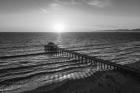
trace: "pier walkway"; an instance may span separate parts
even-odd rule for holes
[[[30,54],[22,55],[6,56],[1,56],[0,59],[14,58],[19,57],[34,56],[38,55],[51,54],[58,56],[61,56],[66,55],[68,57],[72,58],[76,60],[78,60],[79,63],[87,64],[89,63],[93,66],[98,68],[99,70],[97,71],[104,71],[113,70],[121,72],[125,74],[127,74],[140,78],[140,71],[136,69],[123,65],[122,65],[115,63],[111,62],[107,60],[100,59],[93,56],[89,56],[84,54],[78,53],[74,51],[63,48],[57,47],[58,46],[53,43],[49,43],[49,44],[44,46],[44,52],[40,53]]]

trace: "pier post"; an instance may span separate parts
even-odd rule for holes
[[[85,62],[83,55],[82,57],[82,63],[84,63],[84,60]]]

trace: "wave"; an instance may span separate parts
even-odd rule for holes
[[[19,93],[28,90],[34,89],[45,84],[50,84],[53,82],[62,82],[65,80],[81,78],[87,77],[99,70],[97,66],[93,66],[89,63],[83,63],[76,59],[70,58],[64,54],[60,56],[52,55],[44,55],[28,57],[5,59],[0,60],[0,92],[5,93]],[[110,60],[111,62],[115,62],[122,65],[136,62],[140,60],[140,41],[122,42],[112,42],[104,40],[93,40],[91,39],[90,41],[86,40],[79,39],[74,41],[70,40],[66,42],[59,40],[59,44],[67,49],[84,54],[86,54],[90,56],[94,56],[101,59]],[[23,54],[30,53],[34,53],[43,51],[43,46],[38,46],[38,45],[34,47],[29,47],[29,46],[21,48],[19,47],[21,46],[11,47],[12,48],[6,47],[7,51],[5,51],[1,48],[0,52],[1,52],[0,56],[7,55]]]

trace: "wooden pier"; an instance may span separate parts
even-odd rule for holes
[[[49,54],[53,54],[57,56],[61,56],[65,54],[66,56],[74,59],[79,61],[79,63],[83,63],[85,64],[90,63],[92,67],[93,65],[95,68],[95,65],[98,69],[98,71],[104,71],[113,70],[121,72],[127,74],[140,78],[140,71],[136,69],[128,67],[128,66],[118,64],[111,62],[107,60],[100,59],[95,57],[86,55],[84,54],[78,53],[74,51],[65,49],[66,48],[62,48],[56,47],[58,46],[53,43],[49,43],[48,45],[44,46],[44,52],[40,53],[32,54],[22,55],[8,56],[4,56],[0,57],[0,59],[5,59],[9,58],[22,57],[31,56],[40,55]]]

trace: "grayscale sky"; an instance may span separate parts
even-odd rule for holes
[[[65,31],[91,31],[107,29],[129,29],[140,28],[140,0],[0,0],[0,31],[53,31],[54,29],[53,30],[54,25],[59,24],[65,25]]]

